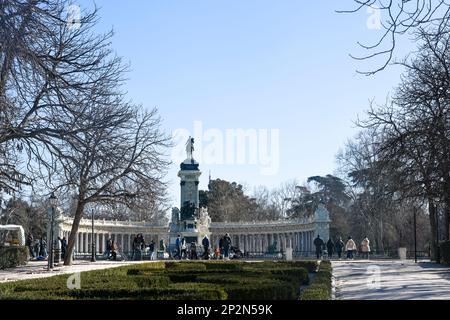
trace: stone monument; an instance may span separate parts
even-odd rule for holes
[[[187,158],[181,163],[178,175],[181,181],[180,184],[181,194],[180,209],[174,208],[172,212],[172,217],[170,225],[170,245],[174,246],[178,234],[185,238],[187,243],[201,243],[202,238],[206,235],[210,236],[209,227],[211,221],[206,208],[199,208],[199,178],[202,174],[199,168],[199,163],[195,160],[193,155],[194,151],[194,138],[189,137],[186,147]]]

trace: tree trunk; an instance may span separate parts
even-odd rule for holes
[[[429,214],[431,233],[431,253],[432,259],[437,260],[437,255],[436,257],[437,251],[437,241],[436,243],[437,235],[437,226],[436,221],[437,213],[437,209],[432,199],[428,199],[429,210]]]
[[[68,245],[64,262],[64,266],[68,266],[72,265],[72,257],[76,240],[76,237],[78,230],[80,222],[83,216],[85,204],[84,203],[79,201],[77,205],[76,211],[68,241]]]
[[[444,232],[445,240],[450,240],[450,201],[446,201],[444,212]]]

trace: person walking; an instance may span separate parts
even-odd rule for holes
[[[139,243],[138,247],[140,256],[140,260],[142,260],[143,254],[145,254],[145,250],[146,246],[145,239],[143,235],[144,234],[139,234],[138,237],[138,243]]]
[[[204,250],[203,259],[208,260],[209,258],[209,251],[210,243],[209,239],[207,235],[206,234],[202,241],[202,243]]]
[[[187,248],[186,239],[183,237],[181,240],[181,258],[188,259],[188,255]]]
[[[343,259],[342,258],[342,253],[344,249],[345,245],[342,239],[342,237],[339,237],[339,239],[336,243],[335,246],[336,252],[338,256],[339,260]]]
[[[221,237],[219,240],[219,245],[220,259],[224,259],[224,237]]]
[[[115,262],[117,259],[118,247],[115,240],[112,240],[111,247],[111,252],[112,258]]]
[[[225,259],[228,260],[229,260],[230,249],[232,245],[232,241],[230,235],[227,233],[224,238],[224,251]]]
[[[198,260],[197,248],[197,244],[195,242],[191,242],[190,247],[190,259],[193,260]]]
[[[46,256],[42,256],[41,251],[41,239],[36,239],[34,242],[34,250],[36,257],[36,259],[42,260],[42,257],[46,258]]]
[[[59,236],[58,238],[61,243],[61,253],[62,259],[65,259],[66,254],[67,250],[67,241],[65,237],[62,238],[62,240]]]
[[[315,240],[314,239],[314,244],[316,248],[316,255],[317,259],[321,259],[323,250],[324,242],[320,237],[320,235],[319,234]]]
[[[349,259],[353,260],[354,258],[354,251],[358,250],[357,249],[357,247],[354,241],[351,236],[349,236],[345,248],[347,252],[347,259]]]
[[[326,247],[327,245],[327,250],[329,260],[330,259],[332,259],[334,251],[335,245],[332,240],[331,237],[327,242]]]
[[[111,256],[112,248],[112,240],[113,239],[109,238],[106,243],[106,258],[109,260]]]
[[[150,255],[150,260],[153,261],[155,260],[155,243],[153,239],[150,243],[149,247]]]
[[[33,235],[30,233],[29,233],[26,240],[26,246],[28,247],[30,255],[30,259],[32,259],[36,258],[36,254],[34,248],[34,243],[33,245],[34,240]],[[37,254],[38,256],[38,253]]]
[[[47,248],[47,244],[46,240],[42,237],[40,240],[40,242],[39,255],[45,258],[49,257],[48,256]]]
[[[361,243],[361,249],[363,257],[363,259],[369,259],[369,255],[371,251],[370,244],[370,242],[367,236],[366,236]]]
[[[173,257],[174,259],[177,258],[180,260],[181,260],[181,237],[182,236],[178,235],[176,240],[175,243],[175,249],[176,251],[174,257]]]

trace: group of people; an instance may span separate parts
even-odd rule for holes
[[[42,237],[38,239],[34,239],[33,235],[29,232],[26,239],[26,243],[25,243],[28,248],[30,256],[30,259],[43,260],[47,259],[48,255],[47,248],[47,243],[44,237]]]
[[[47,243],[46,238],[42,237],[38,239],[34,239],[33,235],[30,232],[27,236],[25,244],[28,248],[30,256],[30,259],[35,260],[33,259],[40,260],[46,260],[48,257]],[[66,237],[59,237],[57,238],[60,243],[61,255],[61,259],[65,259],[68,247],[68,243]]]
[[[344,243],[341,236],[334,244],[331,238],[325,243],[320,237],[320,234],[314,241],[314,245],[316,248],[316,253],[317,259],[322,259],[323,251],[326,250],[329,259],[333,259],[333,254],[336,253],[338,257],[338,259],[342,259],[342,255],[345,251],[347,254],[347,259],[354,259],[355,255],[358,251],[358,248],[354,240],[349,236],[346,243]],[[362,240],[359,250],[360,251],[363,259],[369,259],[369,255],[371,251],[370,242],[367,236]]]
[[[207,260],[212,259],[210,258],[229,260],[232,246],[232,241],[230,236],[228,233],[219,239],[218,247],[215,246],[213,256],[211,253],[211,241],[207,235],[202,239],[203,253],[200,258]],[[175,242],[175,252],[172,258],[177,259],[198,260],[199,256],[197,250],[197,242],[192,242],[188,245],[186,239],[179,234]]]
[[[106,243],[106,250],[105,254],[107,259],[109,260],[111,259],[115,261],[117,260],[118,246],[115,240],[109,238]]]
[[[147,250],[149,252],[150,260],[154,261],[155,259],[156,261],[156,255],[157,247],[155,241],[152,239],[148,246],[146,245],[145,240],[143,234],[137,234],[133,241],[132,248],[132,252],[131,259],[134,260],[142,260],[143,256]]]
[[[230,258],[230,251],[232,247],[232,241],[230,236],[227,232],[224,236],[219,239],[219,247],[215,249],[215,253],[214,255],[216,259],[220,259],[229,260]]]
[[[186,238],[180,236],[182,235],[178,235],[176,240],[175,243],[175,253],[173,257],[174,259],[178,259],[180,260],[184,259],[189,260],[197,260],[199,259],[197,251],[197,246],[196,242],[192,242],[188,245]],[[206,244],[209,249],[209,239],[204,238],[202,242],[205,247]]]

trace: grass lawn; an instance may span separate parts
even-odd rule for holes
[[[298,300],[300,293],[300,287],[309,283],[309,273],[316,272],[318,266],[316,261],[276,262],[209,262],[159,262],[102,270],[80,273],[80,289],[68,289],[67,285],[68,279],[71,275],[62,275],[49,278],[29,280],[0,284],[0,299],[30,299],[34,300],[73,299],[128,299],[159,300],[275,300]]]

